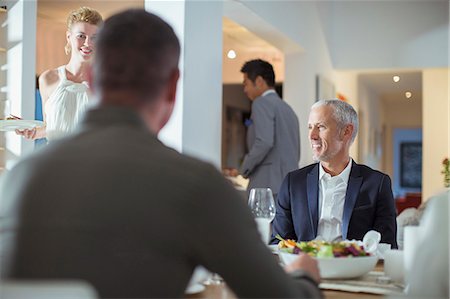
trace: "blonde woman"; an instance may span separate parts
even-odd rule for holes
[[[103,21],[101,15],[96,11],[87,7],[82,7],[71,12],[67,19],[67,30],[66,35],[67,43],[65,47],[66,54],[71,56],[68,63],[57,68],[44,71],[39,78],[39,83],[42,99],[42,103],[45,126],[30,129],[20,130],[16,130],[16,133],[32,140],[46,138],[50,141],[66,135],[73,131],[86,109],[89,99],[89,87],[87,83],[87,77],[89,65],[94,53],[94,42],[98,28]]]

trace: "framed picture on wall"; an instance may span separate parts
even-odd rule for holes
[[[321,75],[317,75],[316,78],[316,101],[326,99],[332,99],[336,98],[336,94],[334,84]]]
[[[422,142],[404,142],[400,144],[400,183],[401,187],[412,188],[421,188],[422,180]]]

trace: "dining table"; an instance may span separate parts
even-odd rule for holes
[[[322,280],[319,286],[321,289],[325,299],[379,299],[388,294],[393,295],[403,293],[403,285],[392,283],[385,279],[384,270],[384,265],[383,260],[379,260],[373,270],[362,277],[350,280]],[[218,284],[206,285],[203,291],[193,294],[186,294],[184,298],[207,298],[234,299],[239,298],[227,286],[225,282]]]

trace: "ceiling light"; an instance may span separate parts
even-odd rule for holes
[[[405,93],[405,97],[408,99],[412,97],[412,93],[408,91],[406,92]]]
[[[229,59],[233,59],[237,57],[235,56],[237,56],[235,51],[233,50],[229,50],[227,54],[227,56]]]
[[[400,77],[396,75],[397,76],[393,76],[393,81],[397,83],[398,82],[400,81]]]

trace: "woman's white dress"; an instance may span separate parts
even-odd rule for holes
[[[57,68],[60,80],[58,85],[50,96],[45,105],[46,128],[47,138],[50,141],[64,136],[73,131],[83,116],[87,108],[89,101],[88,89],[89,89],[87,82],[77,83],[67,80],[65,68],[64,65]]]

